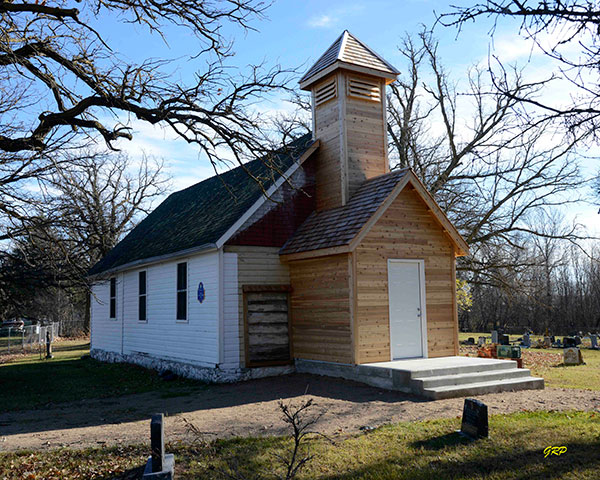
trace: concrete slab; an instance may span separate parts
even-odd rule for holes
[[[433,399],[465,396],[493,392],[528,389],[544,389],[544,379],[532,377],[528,369],[517,369],[517,362],[511,360],[456,356],[435,358],[397,360],[386,362],[379,362],[357,365],[344,365],[313,361],[295,360],[298,371],[346,378],[381,388],[413,393]]]

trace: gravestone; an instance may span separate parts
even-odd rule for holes
[[[563,352],[564,358],[564,365],[580,365],[582,362],[582,358],[579,347],[571,347],[569,348],[565,348]]]
[[[486,343],[486,337],[484,336],[479,336],[478,339],[478,345],[479,347],[485,345]]]
[[[463,410],[462,422],[460,432],[463,434],[475,439],[484,437],[488,437],[489,430],[488,427],[488,410],[487,405],[480,401],[475,399],[465,399]]]
[[[593,349],[598,349],[598,336],[594,334],[592,334],[590,335],[591,347]]]
[[[563,340],[563,344],[564,348],[568,348],[575,347],[577,346],[576,339],[573,337],[564,337]]]
[[[174,477],[174,454],[165,454],[164,449],[164,417],[162,413],[152,415],[151,424],[151,450],[152,454],[147,462],[142,479],[145,480],[172,480]]]
[[[544,336],[543,343],[543,347],[546,348],[550,348],[552,344],[552,340],[550,336]]]
[[[505,334],[501,334],[500,336],[499,334],[499,343],[502,345],[509,345],[510,343],[509,339],[509,335]]]
[[[526,333],[523,335],[522,342],[522,346],[529,348],[531,347],[530,333]]]
[[[495,330],[491,332],[491,341],[493,344],[497,344],[499,336],[498,335],[498,331]]]

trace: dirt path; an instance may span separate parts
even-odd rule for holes
[[[326,412],[319,424],[320,431],[332,435],[354,433],[362,426],[377,426],[385,423],[458,416],[462,414],[463,398],[428,401],[410,395],[382,390],[349,381],[302,374],[296,374],[283,377],[276,377],[229,385],[211,385],[198,390],[191,395],[163,399],[151,393],[131,395],[109,399],[84,401],[48,407],[44,409],[0,414],[0,450],[55,448],[61,446],[76,448],[91,446],[149,442],[149,416],[155,412],[164,412],[168,415],[165,428],[167,441],[190,438],[185,421],[191,422],[204,432],[210,432],[206,438],[257,435],[275,435],[284,433],[277,404],[279,399],[298,401],[310,397]],[[508,413],[523,410],[600,410],[600,392],[562,389],[547,389],[483,395],[478,397],[489,406],[490,414]]]

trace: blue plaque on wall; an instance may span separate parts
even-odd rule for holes
[[[200,282],[198,286],[197,295],[197,296],[199,303],[202,303],[204,301],[205,297],[205,290],[202,282]]]

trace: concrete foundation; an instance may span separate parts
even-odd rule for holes
[[[179,376],[198,380],[209,383],[230,383],[272,376],[289,374],[295,371],[294,365],[254,368],[222,369],[218,367],[211,368],[196,365],[173,359],[167,359],[159,358],[140,353],[132,354],[123,354],[97,349],[92,349],[90,353],[91,357],[97,360],[112,363],[129,363],[137,365],[160,372],[170,371]]]
[[[367,384],[375,387],[415,394],[433,399],[457,397],[513,390],[544,389],[544,379],[532,377],[528,369],[518,369],[515,361],[472,357],[447,357],[428,359],[403,360],[357,365],[343,364],[297,359],[295,365],[242,369],[226,369],[199,366],[171,359],[163,359],[141,354],[121,354],[94,349],[90,352],[92,357],[102,361],[131,363],[161,372],[170,371],[180,376],[212,383],[227,383],[300,372],[342,378]]]

